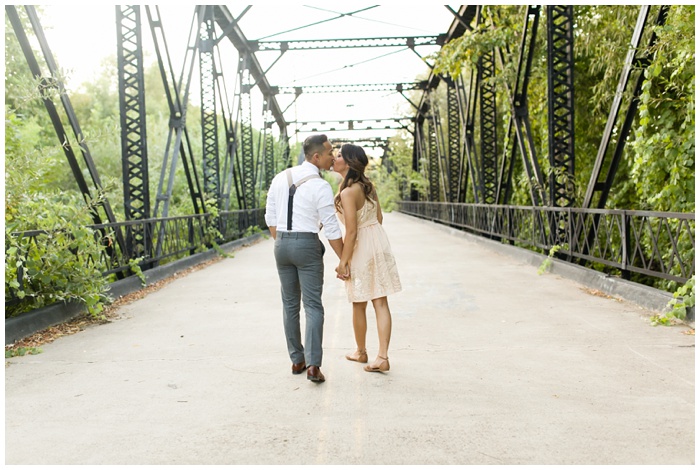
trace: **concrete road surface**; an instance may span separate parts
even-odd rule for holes
[[[291,373],[283,334],[278,279],[274,263],[272,238],[236,251],[235,256],[167,284],[160,290],[121,308],[119,319],[42,346],[43,354],[5,360],[5,464],[666,464],[695,463],[694,338],[685,326],[650,327],[647,312],[634,304],[593,295],[574,282],[553,274],[537,275],[537,268],[405,215],[390,212],[384,223],[397,259],[404,291],[389,298],[394,323],[390,349],[391,371],[386,374],[369,374],[343,356],[354,349],[350,310],[342,284],[333,277],[337,259],[330,248],[326,254],[324,373],[328,381],[319,385]],[[377,352],[376,323],[369,307],[368,349],[372,358]]]

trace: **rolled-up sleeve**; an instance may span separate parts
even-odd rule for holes
[[[333,193],[330,184],[327,183],[322,186],[318,206],[319,217],[323,226],[324,234],[328,240],[335,240],[343,237],[338,220],[335,213],[335,209]]]

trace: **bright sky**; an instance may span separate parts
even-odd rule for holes
[[[454,16],[445,6],[428,2],[397,2],[376,6],[346,2],[327,2],[315,6],[277,2],[258,2],[243,15],[238,24],[248,39],[252,39],[281,40],[431,36],[447,32]],[[336,49],[327,51],[287,51],[267,73],[268,81],[273,86],[412,82],[419,75],[427,76],[429,68],[415,53],[405,47],[381,48]],[[41,20],[51,48],[60,66],[70,71],[69,89],[75,87],[95,74],[103,57],[116,55],[115,6],[95,3],[87,5],[45,5]],[[396,91],[334,94],[304,94],[284,113],[287,121],[359,120],[379,119],[414,115],[411,105]],[[172,4],[159,6],[169,50],[178,74],[182,64],[195,5]],[[230,43],[222,40],[221,47],[225,75],[231,82],[228,90],[233,90],[238,54]],[[146,60],[155,60],[155,53],[144,7],[142,7],[142,23]],[[396,131],[327,132],[331,137],[388,136]],[[279,57],[279,52],[259,52],[255,55],[265,70]],[[253,105],[254,120],[262,113],[262,98],[255,90]],[[235,1],[227,5],[233,16],[238,17],[247,5]],[[293,101],[293,95],[276,95],[283,110]],[[422,46],[415,50],[424,57],[436,51],[438,47]],[[368,9],[354,15],[328,20],[364,8]],[[189,95],[198,99],[198,89],[192,89]],[[316,22],[314,26],[283,32]],[[289,132],[293,136],[295,127],[290,125]],[[303,139],[306,135],[300,132],[298,138]],[[456,11],[460,5],[451,5]]]

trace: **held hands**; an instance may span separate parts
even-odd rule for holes
[[[341,280],[346,280],[350,278],[350,267],[348,263],[345,263],[341,262],[335,270],[337,275],[336,277]]]

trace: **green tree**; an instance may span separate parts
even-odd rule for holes
[[[695,35],[694,5],[672,6],[666,24],[655,29],[659,39],[647,53],[654,59],[646,70],[639,110],[640,119],[631,144],[634,155],[629,185],[634,188],[641,208],[665,211],[694,212],[695,204],[695,183],[694,168],[695,146]]]

